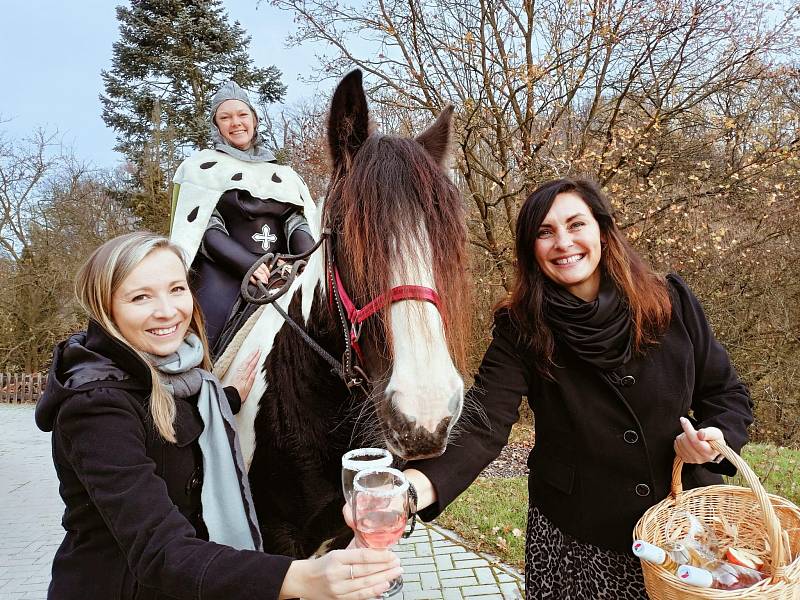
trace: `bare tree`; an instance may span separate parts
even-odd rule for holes
[[[457,165],[462,185],[476,211],[472,242],[487,252],[507,288],[508,245],[520,196],[538,180],[582,171],[594,174],[604,185],[627,186],[632,175],[672,167],[657,151],[657,142],[691,122],[705,122],[722,112],[713,108],[721,96],[745,97],[762,83],[775,78],[774,58],[792,49],[796,9],[782,14],[747,3],[710,1],[656,3],[640,0],[559,2],[487,0],[455,4],[441,0],[373,0],[357,6],[313,0],[272,0],[275,6],[294,11],[301,27],[290,43],[323,42],[334,48],[334,54],[322,58],[321,73],[337,75],[355,65],[371,75],[373,100],[406,110],[436,112],[449,102],[459,107],[459,155]],[[682,201],[681,189],[659,193],[660,207]],[[636,194],[648,208],[654,203],[651,193]],[[364,46],[363,39],[372,45],[358,54],[351,48]],[[642,218],[641,209],[631,219]]]
[[[0,233],[0,278],[0,367],[22,369],[29,372],[39,371],[49,357],[52,346],[63,335],[78,328],[81,319],[72,298],[73,278],[78,266],[98,244],[132,227],[133,219],[119,204],[110,192],[112,185],[108,175],[91,169],[78,161],[58,143],[58,134],[37,131],[31,140],[15,141],[0,136]]]
[[[800,6],[790,1],[766,4],[729,0],[673,0],[665,3],[642,0],[473,0],[464,4],[435,0],[370,0],[354,4],[316,0],[272,0],[272,5],[294,12],[299,28],[287,43],[319,42],[332,50],[320,57],[320,78],[335,77],[356,66],[365,72],[371,97],[400,129],[453,104],[457,107],[455,178],[470,206],[469,222],[478,290],[480,332],[488,332],[489,307],[511,287],[515,221],[520,202],[537,183],[555,177],[587,174],[597,179],[611,196],[619,222],[638,249],[662,270],[676,269],[685,274],[709,308],[709,317],[730,349],[740,370],[759,396],[759,408],[768,423],[792,413],[795,426],[783,428],[794,441],[800,441],[800,395],[784,376],[798,360],[800,271],[800,253],[792,234],[798,226],[800,139],[795,53]]]

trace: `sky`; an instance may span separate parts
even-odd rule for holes
[[[103,90],[100,70],[110,68],[112,46],[119,36],[115,8],[123,0],[0,0],[2,15],[0,23],[0,133],[11,139],[23,138],[39,127],[58,132],[64,143],[72,148],[76,157],[100,168],[114,168],[121,160],[120,155],[114,152],[115,134],[103,124],[98,96]],[[276,65],[283,73],[283,82],[288,87],[285,103],[290,105],[319,93],[316,86],[300,82],[299,77],[310,75],[315,64],[314,51],[311,47],[285,48],[286,35],[293,30],[292,15],[257,0],[222,0],[231,20],[238,20],[251,36],[250,54],[257,66]],[[327,93],[330,84],[323,84],[322,91]]]

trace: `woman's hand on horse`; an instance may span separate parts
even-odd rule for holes
[[[256,270],[250,278],[250,282],[255,285],[257,284],[257,281],[261,281],[265,285],[267,285],[269,281],[270,273],[268,268],[265,264],[261,264]]]
[[[378,597],[389,588],[389,582],[402,574],[399,559],[389,550],[362,549],[334,550],[319,559],[299,560],[293,562],[286,574],[279,598],[290,598],[301,597],[307,600],[327,600],[331,599],[352,600],[363,600]]]
[[[683,429],[683,433],[679,434],[674,441],[674,447],[676,455],[686,463],[696,464],[700,464],[713,461],[717,458],[718,454],[711,446],[708,442],[712,440],[716,440],[724,442],[724,437],[721,431],[715,427],[709,427],[696,430],[688,419],[681,417],[680,422]]]
[[[236,388],[243,405],[252,388],[254,381],[259,360],[260,350],[256,349],[250,354],[245,362],[237,370],[231,385]]]

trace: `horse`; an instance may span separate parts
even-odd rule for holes
[[[321,246],[309,256],[305,268],[282,297],[264,308],[229,364],[223,385],[256,347],[263,358],[257,379],[237,418],[242,448],[266,551],[302,558],[314,554],[325,540],[333,540],[330,547],[343,547],[352,535],[342,519],[341,455],[352,447],[386,446],[401,462],[440,455],[463,408],[464,385],[458,369],[463,367],[468,326],[470,290],[467,277],[466,224],[463,200],[446,172],[452,125],[452,107],[445,108],[429,128],[413,139],[372,132],[361,72],[353,71],[338,84],[331,102],[326,133],[333,167],[323,206],[306,206],[306,216]],[[332,367],[330,358],[343,356],[341,368]]]

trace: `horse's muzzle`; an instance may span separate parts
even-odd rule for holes
[[[383,424],[385,436],[388,448],[391,452],[405,460],[417,460],[439,456],[444,453],[447,444],[452,417],[444,417],[433,432],[416,424],[415,420],[407,418],[403,415],[395,413]]]

